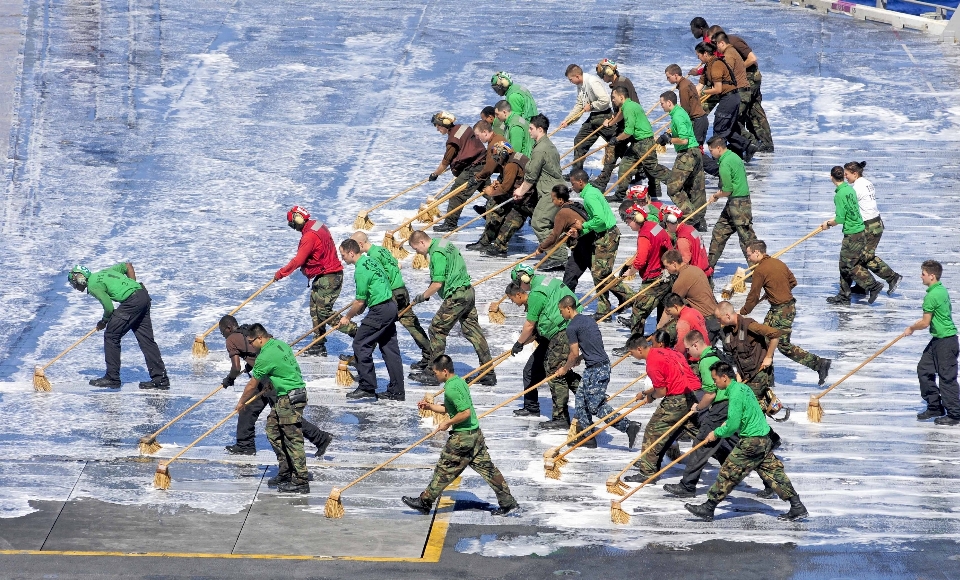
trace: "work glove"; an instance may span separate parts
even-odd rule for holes
[[[437,174],[433,173],[431,173],[428,178],[428,181],[432,182],[437,180],[439,176]]]
[[[518,354],[523,350],[524,346],[523,344],[519,342],[515,342],[515,343],[511,349],[511,352],[512,356],[516,356]]]
[[[228,375],[221,381],[222,388],[226,388],[234,386],[235,382],[235,378],[233,378]]]
[[[282,274],[282,270],[278,270],[275,274],[274,279],[274,281],[278,281],[282,279],[285,276]]]
[[[96,328],[99,332],[105,329],[107,325],[107,321],[102,319],[97,323]]]
[[[671,136],[667,132],[663,132],[665,133],[660,134],[657,140],[658,144],[665,147],[669,142],[670,144]]]
[[[626,264],[622,266],[618,272],[618,276],[619,278],[623,278],[628,270],[631,268],[630,264]]]
[[[249,377],[251,371],[253,370],[253,366],[246,362],[243,372],[247,374],[248,374]]]
[[[429,297],[425,297],[423,293],[420,293],[413,298],[412,303],[413,304],[415,305],[423,303],[429,300],[431,298]]]

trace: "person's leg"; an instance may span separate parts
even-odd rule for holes
[[[609,115],[593,114],[588,114],[587,120],[581,126],[573,142],[577,145],[573,153],[575,160],[588,153],[600,136],[599,131],[591,136],[602,124],[604,119],[609,118]],[[584,160],[574,162],[569,169],[572,172],[583,168]]]
[[[938,371],[936,357],[936,343],[938,339],[932,338],[923,351],[917,366],[917,372],[919,383],[921,396],[927,404],[928,410],[943,413],[944,408],[937,382]]]
[[[405,391],[402,360],[398,342],[396,325],[397,311],[396,303],[392,301],[376,306],[382,310],[377,315],[384,328],[377,338],[377,344],[387,369],[389,380],[387,388],[387,392],[394,395],[404,395]]]
[[[851,279],[857,283],[868,292],[880,284],[867,269],[864,265],[864,259],[865,237],[863,232],[855,234],[845,235],[841,247],[841,261],[847,274],[848,284]]]
[[[128,300],[135,300],[138,312],[130,321],[133,332],[144,357],[147,368],[152,380],[159,381],[167,377],[165,366],[158,346],[154,338],[150,313],[151,307],[151,300],[145,289],[134,293]]]
[[[236,431],[236,447],[243,450],[255,450],[255,428],[256,422],[259,416],[269,403],[267,399],[263,394],[243,407],[238,414],[238,419]]]
[[[716,480],[708,491],[707,498],[715,504],[719,503],[763,461],[770,448],[770,440],[766,437],[752,437],[748,438],[742,438],[723,464]]]
[[[553,221],[559,208],[553,205],[550,194],[549,193],[539,198],[533,212],[531,224],[537,238],[541,242],[547,238],[552,233],[553,225]],[[568,251],[566,245],[561,245],[551,258],[552,261],[563,262],[567,259]],[[532,191],[529,195],[536,195]]]
[[[725,440],[721,439],[702,447],[689,456],[685,461],[685,469],[680,484],[686,491],[694,491],[704,468],[711,457],[714,457]],[[708,434],[721,425],[727,418],[728,400],[713,404],[705,411],[700,413],[700,428],[694,441],[694,445],[698,444],[705,439]],[[726,456],[726,452],[717,460],[722,464]]]
[[[541,382],[547,375],[544,369],[544,363],[549,342],[541,339],[536,341],[534,351],[528,359],[523,369],[523,386],[525,390],[533,385]],[[540,410],[538,389],[534,389],[524,394],[524,408],[531,412],[539,414]]]
[[[611,368],[610,363],[585,370],[581,384],[577,392],[578,399],[581,391],[586,390],[585,399],[587,413],[596,420],[607,416],[615,411],[608,402],[607,389],[609,385]],[[603,422],[622,432],[626,432],[631,421],[623,415],[617,415],[608,418]],[[591,383],[588,389],[587,380],[587,374],[592,374]],[[581,428],[585,428],[587,424],[581,423]]]
[[[653,137],[637,141],[637,151],[643,159],[641,163],[641,170],[647,178],[649,183],[649,192],[651,197],[659,197],[661,192],[661,187],[660,183],[666,181],[669,177],[669,170],[665,167],[659,164],[656,151],[656,143]]]
[[[316,277],[311,284],[310,307],[310,312],[314,327],[333,315],[333,307],[341,292],[343,277],[342,272],[328,274]],[[326,332],[326,325],[324,324],[315,329],[315,336],[319,337]],[[326,338],[314,345],[325,351]]]
[[[820,365],[821,358],[790,342],[792,331],[792,326],[796,313],[795,300],[786,303],[777,305],[771,305],[764,320],[764,324],[785,332],[778,341],[778,351],[795,362],[817,372]]]
[[[309,476],[307,471],[304,447],[304,439],[301,422],[304,403],[291,404],[288,397],[279,397],[275,407],[280,435],[281,445],[283,451],[291,468],[291,482],[300,485],[308,483]]]
[[[450,434],[437,462],[432,479],[425,490],[420,495],[421,500],[428,505],[433,505],[446,487],[457,477],[462,473],[471,462],[474,445],[474,441],[464,433],[455,431]]]
[[[641,297],[637,298],[633,303],[634,308],[632,317],[631,334],[644,333],[646,321],[649,315],[658,307],[665,296],[670,293],[671,284],[662,282],[657,279],[643,283],[637,294],[644,293]]]
[[[569,252],[564,272],[563,282],[571,291],[575,292],[582,274],[590,267],[592,255],[595,250],[595,239],[593,234],[588,234],[577,239],[576,244]]]
[[[614,198],[618,201],[624,200],[632,178],[636,171],[633,167],[639,159],[642,153],[639,149],[636,142],[627,146],[621,159],[618,169],[618,174],[617,185],[614,194]]]
[[[421,351],[423,359],[427,359],[430,352],[430,340],[413,309],[409,308],[399,319],[400,323],[409,333],[418,347]],[[393,297],[399,312],[407,308],[410,302],[409,293],[406,287],[402,287],[393,291]]]
[[[377,388],[377,380],[372,355],[381,329],[375,326],[375,321],[368,320],[371,315],[368,313],[358,327],[352,343],[355,358],[358,384],[358,389],[373,394]]]
[[[291,478],[293,469],[292,465],[286,453],[283,445],[280,425],[276,406],[274,406],[266,419],[265,432],[267,438],[276,455],[278,462],[278,473],[277,477],[282,480]]]
[[[712,233],[708,256],[708,262],[711,268],[715,268],[723,252],[725,246],[728,240],[733,234],[736,231],[729,213],[729,201],[722,211],[715,225]]]
[[[954,336],[937,339],[935,347],[935,363],[939,380],[939,390],[942,404],[949,416],[955,419],[960,419],[960,387],[957,380],[958,374],[958,337]]]
[[[742,253],[746,259],[747,253],[746,246],[757,238],[752,226],[752,204],[749,196],[741,198],[731,198],[727,204],[728,214],[737,233]]]
[[[121,339],[131,328],[130,317],[133,313],[124,308],[122,303],[114,312],[108,321],[104,331],[104,354],[106,370],[104,375],[108,380],[116,382],[119,387],[120,377],[121,355]]]
[[[517,502],[512,495],[509,487],[502,474],[493,463],[486,445],[482,432],[478,429],[473,439],[475,439],[473,456],[469,464],[472,469],[478,473],[493,490],[497,498],[499,506],[504,508],[517,506]]]
[[[504,220],[496,237],[491,243],[491,245],[502,252],[506,252],[510,241],[515,233],[522,227],[528,216],[519,207],[515,205],[507,215]],[[535,196],[537,192],[532,192],[528,194]]]
[[[569,424],[570,420],[568,407],[569,391],[578,389],[579,380],[574,379],[572,371],[563,376],[557,377],[549,381],[553,403],[552,421],[562,420]],[[566,332],[562,329],[549,341],[544,364],[545,376],[551,376],[564,365],[569,355],[569,342]]]
[[[883,221],[877,218],[869,223],[864,222],[866,228],[864,233],[865,237],[864,254],[865,267],[875,275],[889,284],[895,281],[899,276],[886,262],[876,255],[876,251],[882,236],[884,230]]]
[[[699,146],[705,146],[707,133],[709,126],[709,115],[705,115],[692,120],[694,134]]]
[[[484,364],[490,361],[491,357],[488,344],[478,320],[478,314],[475,304],[475,292],[473,288],[469,288],[462,291],[461,295],[456,298],[460,304],[458,308],[460,315],[459,319],[462,334],[474,348],[478,356],[479,364]],[[491,371],[486,377],[495,377],[495,371]]]
[[[444,299],[434,316],[428,329],[428,333],[430,338],[430,360],[432,361],[445,352],[446,343],[447,337],[459,318],[459,313],[456,307],[456,303],[449,299]]]
[[[449,199],[447,203],[446,210],[447,215],[444,219],[443,226],[450,229],[456,228],[463,208],[457,209],[471,198],[475,192],[482,190],[486,182],[477,185],[474,189],[466,188]],[[456,177],[451,187],[450,192],[465,184],[479,172],[483,166],[482,162],[466,168]]]

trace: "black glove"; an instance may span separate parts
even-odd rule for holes
[[[521,342],[516,342],[511,349],[512,356],[516,356],[518,354],[523,350],[524,346]]]
[[[99,332],[105,329],[107,325],[107,321],[102,319],[97,323],[96,328]]]
[[[664,132],[665,133],[660,134],[657,140],[658,144],[665,147],[671,141],[671,137],[668,133]]]
[[[437,180],[439,176],[437,174],[431,173],[428,178],[428,181],[432,182]]]
[[[623,278],[626,273],[629,270],[630,266],[629,264],[624,264],[620,269],[618,273],[618,277]]]
[[[232,377],[228,375],[228,376],[223,379],[221,383],[222,387],[226,388],[234,386],[235,382],[235,378]]]
[[[253,366],[246,362],[243,372],[247,374],[248,374],[249,377],[251,371],[253,370]]]
[[[422,293],[415,296],[412,301],[412,304],[416,305],[427,301],[430,300],[430,297],[425,297],[423,293]]]

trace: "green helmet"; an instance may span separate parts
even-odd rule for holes
[[[494,74],[491,79],[490,83],[492,87],[498,87],[504,90],[508,89],[512,84],[512,80],[509,74],[503,71],[501,71]]]
[[[526,264],[519,264],[511,270],[511,280],[515,282],[529,283],[535,273],[534,268]]]
[[[87,289],[88,280],[92,274],[90,270],[81,265],[75,265],[68,274],[68,281],[73,288],[81,292]]]

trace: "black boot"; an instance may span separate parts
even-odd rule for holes
[[[771,487],[765,485],[765,488],[756,494],[756,497],[763,499],[770,499],[776,496],[775,490]]]
[[[797,494],[789,499],[789,501],[791,506],[789,511],[779,515],[778,519],[786,521],[795,521],[809,516],[807,510]]]
[[[325,431],[321,431],[321,436],[316,440],[318,441],[313,442],[317,449],[315,453],[315,458],[322,458],[333,439],[333,435]]]
[[[432,508],[432,506],[426,502],[419,496],[415,497],[407,496],[402,496],[403,503],[422,514],[429,514]]]
[[[708,522],[714,520],[714,511],[718,503],[713,500],[708,499],[707,501],[702,504],[697,505],[693,504],[685,504],[685,508],[694,515]]]
[[[818,381],[819,386],[824,384],[829,372],[830,367],[832,363],[832,359],[821,358],[818,365],[817,369],[819,382]]]
[[[663,489],[674,496],[682,498],[690,498],[695,497],[695,490],[690,490],[685,487],[681,484],[664,484]]]

